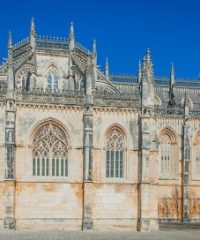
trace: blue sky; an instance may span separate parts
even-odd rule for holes
[[[151,48],[155,72],[155,75],[169,75],[171,62],[174,62],[176,76],[186,78],[197,78],[200,72],[200,0],[115,0],[73,0],[69,1],[59,0],[56,1],[38,0],[31,1],[14,0],[2,1],[0,7],[0,59],[7,56],[7,39],[8,31],[11,30],[13,35],[13,41],[16,42],[29,35],[30,17],[34,16],[36,23],[37,34],[42,35],[68,37],[70,21],[74,21],[75,31],[77,41],[91,50],[93,38],[96,38],[98,54],[98,64],[104,69],[106,55],[109,59],[110,71],[112,73],[137,74],[138,60],[142,58],[147,48]]]

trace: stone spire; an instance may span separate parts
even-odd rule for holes
[[[173,62],[171,67],[170,74],[170,79],[169,94],[169,102],[168,106],[169,106],[173,107],[177,105],[175,99],[174,90],[175,78],[175,74]]]
[[[174,65],[173,62],[171,66],[170,77],[170,88],[174,88],[173,87],[175,83],[175,76]]]
[[[141,65],[141,61],[139,59],[138,70],[138,83],[142,82],[141,81],[142,71]]]
[[[187,93],[185,89],[184,105],[184,118],[187,119],[189,115],[189,108],[187,102]]]
[[[94,38],[93,43],[93,58],[94,60],[93,65],[96,65],[97,63],[97,52],[96,41]]]
[[[30,36],[30,44],[32,48],[33,51],[35,51],[36,47],[36,37],[35,22],[33,16],[31,20]]]
[[[9,61],[12,57],[13,48],[12,41],[12,35],[11,31],[9,31],[8,38],[8,59]]]
[[[151,54],[150,49],[147,49],[146,53],[143,59],[143,64],[141,70],[141,79],[140,83],[141,101],[142,109],[146,108],[147,107],[151,107],[151,109],[154,105],[154,81],[153,66],[151,58]]]
[[[151,52],[149,48],[148,48],[146,52],[146,55],[144,57],[143,64],[143,68],[144,72],[146,69],[146,74],[149,74],[149,76],[153,77],[153,64],[151,58]],[[151,80],[153,80],[152,78]]]
[[[94,89],[96,88],[97,76],[97,50],[96,45],[96,41],[94,38],[93,43],[93,50],[92,57],[93,71],[93,75],[94,75],[92,84],[92,88]]]
[[[105,67],[105,71],[106,79],[109,80],[109,66],[108,57],[106,57]]]
[[[93,53],[97,53],[96,44],[96,40],[94,38],[93,43]]]
[[[12,37],[11,32],[9,32],[8,39],[8,80],[7,97],[9,98],[13,98],[14,90],[14,81],[13,64],[13,52]]]
[[[74,49],[75,45],[75,41],[74,26],[72,21],[70,27],[69,42],[69,50],[72,51]]]

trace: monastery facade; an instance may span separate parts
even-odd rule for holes
[[[108,60],[104,72],[97,66],[97,55],[96,44],[94,40],[92,52],[87,50],[75,41],[74,28],[71,23],[69,39],[39,37],[36,33],[34,21],[32,19],[30,36],[19,43],[13,45],[10,33],[8,44],[8,58],[0,67],[0,229],[32,229],[109,230],[113,229],[146,231],[158,229],[161,222],[200,222],[200,81],[185,81],[175,78],[174,67],[172,66],[169,78],[159,78],[154,76],[150,50],[147,50],[143,61],[139,68],[137,76],[129,76],[113,75],[109,73]]]

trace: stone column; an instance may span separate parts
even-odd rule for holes
[[[6,103],[6,110],[5,114],[6,114],[5,135],[5,159],[6,165],[5,174],[4,189],[5,195],[4,193],[5,199],[5,211],[4,228],[7,229],[14,229],[15,227],[15,207],[14,209],[15,203],[14,204],[15,194],[15,102],[14,97],[12,98],[7,98]]]
[[[182,179],[183,185],[183,222],[189,222],[190,218],[190,198],[189,200],[190,184],[189,178],[190,170],[190,134],[189,127],[190,129],[189,122],[189,109],[186,105],[185,107],[184,117],[183,136],[183,181]]]
[[[10,230],[15,228],[15,186],[14,172],[15,154],[15,88],[14,83],[13,58],[13,50],[11,33],[10,32],[8,43],[8,61],[7,84],[6,105],[6,109],[5,113],[6,117],[5,128],[5,160],[6,164],[5,173],[4,189],[5,205],[5,209],[4,228]]]
[[[92,210],[93,200],[92,202],[93,196],[93,192],[92,171],[92,164],[93,158],[92,154],[93,148],[93,106],[92,85],[92,69],[88,68],[86,71],[86,82],[85,86],[86,86],[85,102],[83,118],[84,135],[83,139],[84,155],[83,153],[84,159],[83,158],[84,163],[83,176],[84,177],[83,182],[83,224],[82,226],[83,230],[89,230],[93,228]]]
[[[141,114],[140,119],[140,143],[139,166],[138,192],[138,231],[147,231],[154,230],[158,229],[157,212],[157,189],[156,180],[153,181],[152,179],[157,177],[152,168],[153,163],[157,168],[156,162],[156,158],[152,159],[151,155],[155,157],[156,155],[154,146],[150,143],[153,141],[153,137],[154,133],[152,133],[153,128],[152,124],[152,120],[150,116],[149,111],[146,109],[147,112]]]
[[[154,108],[154,88],[153,63],[152,65],[150,50],[148,49],[144,58],[143,65],[141,71],[140,89],[141,97],[141,110],[139,122],[140,128],[139,134],[140,136],[139,143],[140,147],[139,154],[139,163],[138,170],[139,168],[138,179],[138,231],[146,231],[158,229],[157,198],[157,169],[157,165],[156,152],[157,150],[155,145],[156,133],[155,125]]]

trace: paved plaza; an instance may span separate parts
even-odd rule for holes
[[[143,233],[139,232],[123,232],[119,231],[111,232],[98,232],[90,231],[92,232],[70,231],[26,231],[4,232],[0,232],[0,240],[200,240],[200,229],[181,229],[183,230],[167,229],[169,230],[155,231]]]

